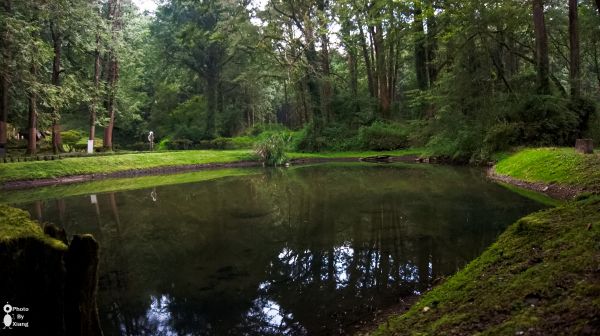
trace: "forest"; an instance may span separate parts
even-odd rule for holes
[[[64,152],[83,150],[91,139],[97,151],[148,149],[148,132],[153,131],[159,149],[225,149],[250,148],[260,139],[276,137],[294,151],[389,150],[410,147],[424,148],[431,155],[459,162],[486,162],[495,153],[517,145],[573,145],[575,138],[600,139],[600,120],[595,111],[600,98],[600,1],[436,0],[398,1],[362,0],[315,1],[185,0],[158,1],[155,10],[142,12],[132,0],[3,0],[0,7],[2,59],[0,69],[0,147],[9,153]]]

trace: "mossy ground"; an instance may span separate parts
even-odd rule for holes
[[[427,294],[405,314],[390,319],[388,323],[381,325],[374,335],[515,335],[599,334],[600,324],[600,198],[595,197],[530,215],[511,225],[489,249],[447,281]]]
[[[10,241],[23,238],[34,238],[54,248],[62,250],[66,250],[66,245],[58,240],[49,237],[44,234],[39,224],[31,220],[28,213],[22,210],[13,208],[0,204],[0,244],[10,244]]]
[[[524,149],[512,155],[502,158],[496,165],[494,169],[497,174],[508,176],[528,182],[538,182],[550,184],[554,183],[592,190],[600,190],[600,154],[597,153],[586,155],[575,152],[573,148],[537,148],[535,149]]]

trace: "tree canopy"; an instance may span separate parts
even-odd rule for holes
[[[158,140],[200,146],[220,137],[233,137],[257,133],[267,125],[280,124],[294,131],[294,146],[300,150],[335,150],[369,146],[376,137],[389,147],[424,146],[436,155],[463,160],[485,160],[492,153],[514,145],[571,145],[575,138],[585,136],[600,140],[600,121],[594,110],[600,99],[600,9],[597,1],[511,0],[426,0],[404,1],[360,0],[279,1],[221,0],[162,0],[155,12],[142,12],[129,0],[1,0],[0,13],[1,60],[0,65],[0,147],[8,146],[17,131],[25,138],[29,152],[37,152],[40,141],[54,151],[65,150],[61,136],[71,131],[108,149],[134,147],[143,141],[149,130],[154,130]],[[103,128],[105,136],[97,138],[95,127]]]

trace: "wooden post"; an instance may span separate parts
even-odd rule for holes
[[[593,152],[593,140],[591,139],[577,139],[576,141],[575,148],[577,152],[584,154],[592,154]]]

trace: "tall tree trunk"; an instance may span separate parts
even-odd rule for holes
[[[207,112],[205,126],[206,124],[205,132],[205,136],[211,139],[216,136],[216,118],[218,106],[218,94],[219,76],[218,72],[217,65],[218,60],[213,57],[211,61],[209,61],[207,65],[206,76],[206,89],[205,89],[207,101]]]
[[[37,105],[36,107],[37,94],[31,88],[28,94],[29,112],[28,129],[28,141],[27,154],[36,154],[37,150]],[[37,77],[37,70],[35,65],[32,60],[32,64],[30,68],[30,71],[33,78]]]
[[[580,47],[578,23],[578,9],[577,0],[569,0],[569,29],[570,51],[570,70],[571,92],[571,96],[577,98],[580,94],[581,81],[580,74]]]
[[[545,24],[544,13],[543,0],[533,0],[533,16],[536,46],[536,62],[538,82],[538,89],[541,94],[550,94],[549,75],[548,39]]]
[[[435,62],[438,47],[437,42],[437,21],[435,16],[435,12],[433,8],[433,1],[429,1],[428,13],[430,13],[427,17],[427,35],[426,33],[427,43],[426,49],[427,57],[427,66],[429,82],[429,87],[432,87],[437,79],[437,68]]]
[[[96,46],[94,54],[94,90],[92,100],[90,105],[89,128],[90,126],[89,136],[88,140],[91,141],[91,152],[95,151],[94,150],[95,131],[97,116],[98,93],[99,88],[100,80],[101,55],[100,54],[100,34],[96,32],[95,40],[96,38]],[[96,5],[95,4],[96,0],[92,0],[92,4]],[[97,15],[100,17],[100,10]]]
[[[417,85],[420,90],[426,90],[428,86],[427,61],[427,55],[425,45],[425,36],[423,24],[422,9],[420,5],[420,1],[415,1],[414,4],[414,22],[413,20],[415,39],[415,66]]]
[[[321,87],[321,106],[322,112],[327,122],[331,122],[334,118],[332,112],[331,103],[333,92],[331,80],[329,45],[329,40],[327,34],[328,29],[326,15],[326,5],[324,0],[319,0],[317,4],[317,8],[319,12],[318,18],[320,31],[321,53],[320,52],[321,60],[321,80],[322,84]]]
[[[60,72],[62,52],[62,34],[59,27],[53,22],[50,23],[52,37],[54,54],[52,76],[51,81],[54,86],[59,87],[60,85]],[[57,107],[52,107],[52,145],[54,154],[58,153],[62,144],[60,133],[59,116],[59,112]]]
[[[9,65],[11,61],[11,52],[10,54],[11,43],[8,28],[4,22],[2,29],[2,34],[0,37],[0,41],[3,47],[2,55],[4,60],[3,69],[0,73],[0,156],[6,155],[7,148],[7,142],[8,116],[10,105]],[[9,0],[4,0],[3,5],[6,15],[10,15],[12,10],[11,1]]]
[[[385,47],[382,26],[380,22],[373,30],[374,34],[374,44],[376,63],[376,75],[378,82],[378,90],[379,110],[382,118],[387,119],[390,117],[390,100],[388,86],[386,61],[385,58]]]
[[[367,75],[368,85],[370,95],[371,99],[376,97],[376,91],[375,87],[372,60],[370,56],[369,49],[366,40],[366,36],[363,28],[362,23],[358,22],[360,37],[360,42],[363,54],[363,58],[364,58]]]
[[[112,46],[108,59],[108,79],[107,81],[109,94],[108,92],[107,112],[109,117],[109,121],[104,133],[104,140],[103,147],[108,150],[113,150],[113,133],[115,117],[116,103],[116,96],[117,84],[119,76],[119,64],[115,49]],[[121,0],[110,0],[108,4],[109,8],[109,21],[112,21],[112,34],[113,44],[116,42],[117,36],[121,28]]]

